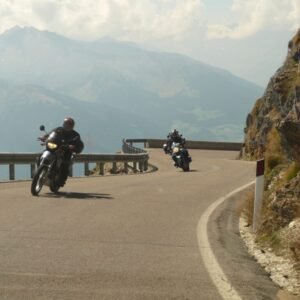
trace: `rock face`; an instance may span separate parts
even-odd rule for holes
[[[260,158],[267,154],[268,150],[274,155],[274,151],[279,155],[282,160],[291,159],[299,159],[300,155],[300,62],[300,28],[297,33],[289,43],[287,56],[283,66],[279,68],[272,78],[271,78],[263,96],[257,101],[252,111],[247,117],[245,131],[245,154],[247,158],[254,159]]]
[[[300,205],[300,172],[299,174],[284,185],[276,188],[276,185],[270,185],[268,188],[270,192],[268,209],[272,212],[272,218],[265,218],[263,225],[266,227],[271,227],[275,230],[282,228],[286,226],[291,222],[298,217],[299,213]],[[296,238],[300,241],[300,234]]]
[[[289,43],[287,56],[283,65],[276,72],[270,80],[263,96],[257,102],[247,117],[245,131],[245,147],[242,154],[244,159],[258,160],[264,157],[266,164],[265,179],[265,187],[260,227],[257,233],[251,237],[250,241],[256,240],[259,248],[270,249],[268,255],[253,254],[271,274],[272,279],[284,288],[295,294],[300,295],[300,173],[300,28],[297,33]]]
[[[300,28],[297,33],[289,43],[287,56],[283,66],[279,68],[275,74],[270,80],[263,96],[256,102],[254,107],[248,116],[246,121],[245,136],[245,145],[244,158],[251,159],[256,159],[265,158],[266,164],[266,176],[264,203],[265,208],[262,220],[262,230],[267,231],[269,233],[276,231],[285,226],[300,214],[300,101]]]

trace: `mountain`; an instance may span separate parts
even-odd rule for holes
[[[42,134],[39,130],[39,125],[44,124],[48,131],[62,124],[62,120],[66,116],[72,115],[76,121],[76,127],[82,136],[85,143],[85,152],[111,152],[120,149],[122,138],[129,136],[141,137],[148,136],[153,132],[142,128],[138,128],[137,124],[143,122],[146,128],[153,128],[158,129],[154,123],[149,124],[143,118],[131,113],[125,114],[118,109],[103,104],[93,103],[83,103],[74,98],[47,89],[43,87],[31,85],[13,85],[0,81],[0,120],[1,151],[23,152],[30,151],[40,151],[39,143],[35,140]]]
[[[103,145],[116,144],[115,138],[126,137],[156,137],[164,138],[171,129],[176,127],[189,139],[242,141],[243,135],[243,124],[246,115],[253,105],[253,100],[263,93],[260,87],[235,76],[224,70],[210,66],[179,54],[152,52],[141,48],[135,44],[108,39],[103,39],[93,42],[85,42],[72,40],[51,32],[37,30],[30,27],[15,27],[0,35],[0,79],[4,83],[0,92],[0,106],[4,102],[7,110],[3,110],[2,115],[13,112],[15,119],[30,119],[30,125],[26,123],[21,128],[29,132],[43,121],[46,125],[60,122],[65,113],[75,116],[78,122],[77,130],[94,139],[101,139]],[[23,100],[32,108],[22,112],[11,107]],[[12,125],[12,129],[18,136],[23,134]],[[52,99],[51,105],[43,99],[50,95]],[[36,102],[32,100],[32,92],[35,96]],[[95,136],[94,127],[99,128]],[[43,120],[38,116],[43,114],[45,112]],[[46,113],[50,108],[53,113]],[[93,152],[99,150],[92,147]],[[0,125],[4,126],[1,118]]]

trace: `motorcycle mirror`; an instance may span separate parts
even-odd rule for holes
[[[43,125],[40,126],[40,131],[45,131],[45,126]]]

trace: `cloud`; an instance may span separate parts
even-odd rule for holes
[[[63,34],[71,37],[83,39],[94,39],[103,36],[109,36],[139,40],[152,39],[181,39],[185,33],[195,28],[200,24],[203,10],[202,0],[100,0],[96,1],[92,0],[24,0],[20,1],[16,0],[1,0],[0,7],[0,15],[1,19],[0,32],[16,25],[31,26],[41,29],[45,29]]]
[[[0,33],[16,25],[25,26],[32,26],[42,30],[53,31],[74,38],[92,40],[105,36],[109,36],[120,39],[130,40],[138,42],[184,41],[188,35],[202,39],[203,32],[207,31],[207,37],[211,39],[220,38],[226,38],[239,39],[250,36],[264,29],[285,29],[294,30],[300,26],[300,0],[232,0],[231,10],[232,16],[230,24],[222,22],[212,24],[208,19],[215,18],[217,14],[207,15],[210,3],[206,2],[206,8],[203,0],[76,0],[0,0]],[[223,15],[219,19],[226,20],[228,11],[224,10]]]
[[[285,29],[294,30],[300,27],[300,0],[234,0],[231,8],[233,13],[236,18],[236,24],[232,25],[218,24],[213,24],[209,25],[207,34],[208,38],[227,38],[238,39],[247,37],[253,35],[259,31],[266,29]]]

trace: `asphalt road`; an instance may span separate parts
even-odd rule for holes
[[[208,299],[217,300],[223,298],[211,279],[203,262],[197,237],[197,226],[203,212],[219,198],[255,179],[254,164],[235,160],[237,152],[208,151],[198,150],[190,151],[193,159],[190,172],[186,173],[173,167],[170,158],[160,150],[150,150],[150,162],[159,168],[157,172],[132,175],[124,175],[70,179],[58,195],[51,194],[45,186],[38,198],[30,195],[30,182],[0,183],[0,299],[16,300],[21,299],[81,299],[143,299]],[[214,253],[222,268],[243,299],[274,299],[278,289],[248,255],[236,231],[236,222],[232,216],[232,201],[226,201],[214,212],[209,222],[209,239],[215,248]],[[227,238],[227,234],[233,234],[234,238]],[[244,276],[238,276],[243,268]],[[240,199],[233,199],[235,204]]]

